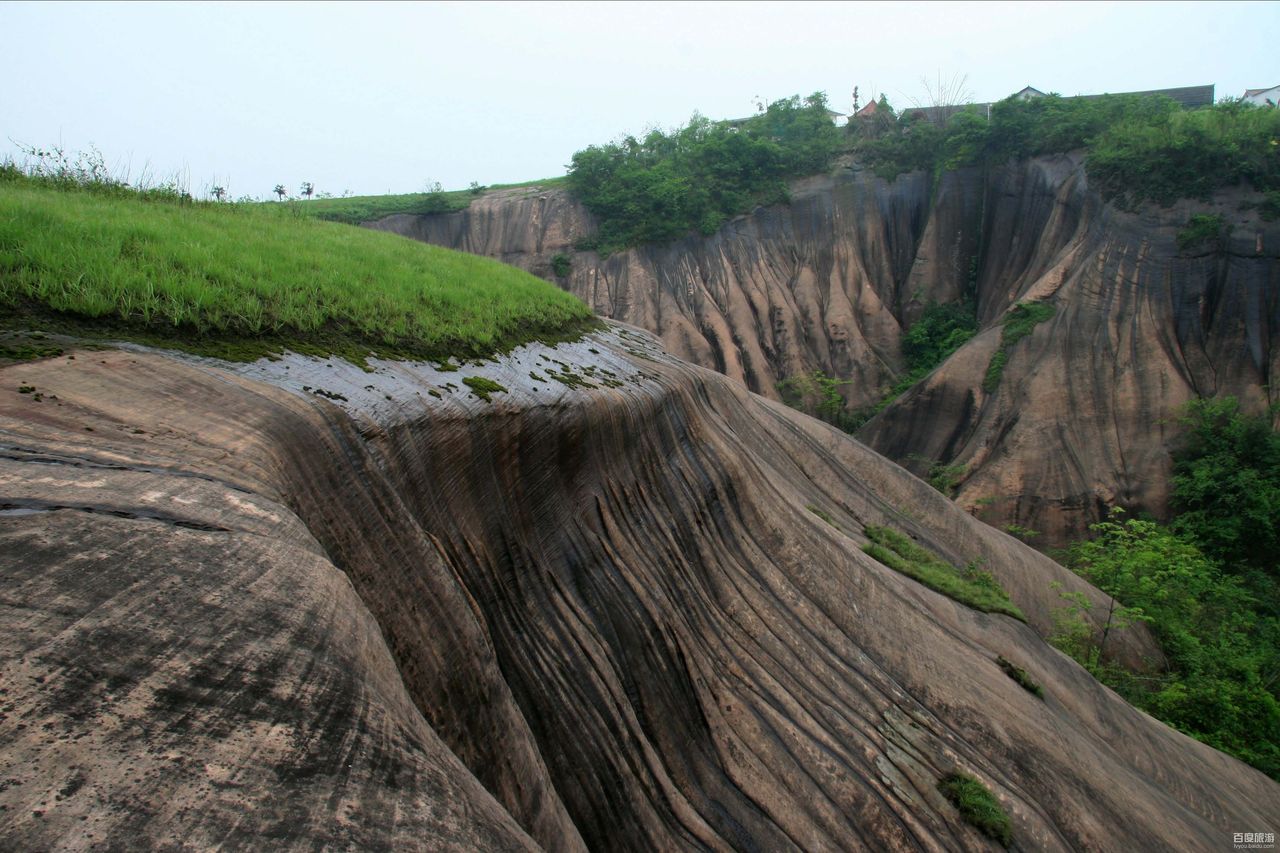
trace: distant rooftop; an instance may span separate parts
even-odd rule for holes
[[[1144,91],[1119,93],[1114,94],[1144,96],[1163,96],[1168,97],[1176,101],[1182,106],[1189,109],[1204,106],[1208,106],[1214,104],[1215,84],[1207,85]],[[1106,95],[1097,94],[1076,96],[1088,99],[1103,97]]]

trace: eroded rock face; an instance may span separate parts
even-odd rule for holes
[[[871,446],[922,473],[934,459],[963,469],[956,500],[995,524],[1014,523],[1043,532],[1045,544],[1056,545],[1080,538],[1114,506],[1168,517],[1172,450],[1183,432],[1178,421],[1187,402],[1200,397],[1235,396],[1247,413],[1260,414],[1280,399],[1273,380],[1280,372],[1280,223],[1267,223],[1241,208],[1244,194],[1224,191],[1211,202],[1183,202],[1168,210],[1119,211],[1089,192],[1083,170],[1061,159],[1002,169],[991,177],[992,190],[1007,201],[991,207],[978,310],[988,328],[858,433]],[[1048,301],[1055,315],[1010,350],[998,385],[984,381],[1001,339],[1000,321],[1015,302]],[[1231,233],[1221,246],[1203,245],[1180,251],[1176,239],[1192,213],[1222,215]]]
[[[395,216],[368,226],[499,259],[553,279],[550,259],[560,253],[572,257],[570,274],[560,283],[602,314],[657,332],[670,352],[743,382],[751,390],[778,400],[777,382],[816,369],[851,382],[841,387],[851,410],[877,402],[902,372],[901,335],[928,302],[947,303],[971,292],[986,332],[858,433],[869,445],[922,475],[937,463],[959,471],[958,501],[996,526],[1013,523],[1042,532],[1036,544],[1053,547],[1079,537],[1114,504],[1167,518],[1171,444],[1177,439],[1179,407],[1197,396],[1234,395],[1253,413],[1280,399],[1272,381],[1280,355],[1280,223],[1266,223],[1240,205],[1247,197],[1236,191],[1222,192],[1212,203],[1184,202],[1166,211],[1119,212],[1090,190],[1079,155],[1040,158],[983,172],[973,169],[945,174],[936,189],[921,175],[904,175],[891,184],[850,166],[794,184],[790,206],[761,209],[735,220],[710,237],[693,236],[666,246],[637,248],[603,259],[572,247],[594,229],[590,216],[561,190],[512,190],[482,196],[466,212],[426,217]],[[982,387],[1002,319],[1014,303],[1049,299],[1058,314],[1015,350],[994,392]],[[1180,253],[1176,237],[1193,212],[1223,214],[1233,233],[1221,250],[1208,245]]]
[[[1105,606],[1106,598],[1036,552],[980,523],[919,481],[842,434],[666,355],[641,333],[616,327],[578,344],[522,349],[499,362],[443,374],[426,365],[381,363],[374,372],[297,357],[234,369],[143,352],[88,352],[0,369],[0,665],[4,674],[0,750],[0,847],[238,845],[491,849],[921,849],[988,847],[935,790],[939,777],[960,768],[985,780],[1011,815],[1018,844],[1031,849],[1219,849],[1234,829],[1277,825],[1280,785],[1132,709],[1044,642],[1058,581]],[[978,558],[1008,589],[1031,623],[975,612],[896,573],[860,552],[865,524],[892,525],[958,564]],[[1017,685],[994,662],[1008,657],[1045,687],[1043,702]],[[508,388],[485,403],[467,392],[462,377],[484,375]],[[1117,640],[1116,653],[1133,661],[1155,652],[1144,633]]]

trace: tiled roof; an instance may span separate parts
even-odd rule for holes
[[[1120,95],[1153,96],[1159,95],[1168,97],[1176,101],[1185,108],[1192,108],[1213,105],[1215,84],[1208,85],[1133,92],[1113,93]],[[1081,95],[1080,97],[1089,99],[1103,97],[1103,95]]]

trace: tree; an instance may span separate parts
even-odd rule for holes
[[[1054,644],[1087,666],[1095,675],[1133,702],[1181,731],[1254,765],[1275,778],[1280,775],[1280,704],[1275,697],[1280,676],[1280,622],[1264,614],[1263,606],[1240,579],[1223,572],[1217,563],[1190,542],[1154,522],[1125,518],[1116,509],[1109,520],[1091,528],[1099,537],[1070,547],[1067,565],[1117,600],[1100,636],[1082,619],[1090,603],[1080,594],[1060,593],[1069,605],[1055,613]],[[1130,674],[1104,661],[1107,634],[1136,619],[1147,622],[1164,650],[1169,665],[1165,673],[1146,675]]]
[[[1270,577],[1271,582],[1280,581],[1280,432],[1273,430],[1268,417],[1243,415],[1235,398],[1192,400],[1180,422],[1189,429],[1182,446],[1175,452],[1172,504],[1178,515],[1174,526],[1235,573],[1256,572]]]
[[[279,200],[283,200],[287,194],[287,190],[283,184],[276,184],[273,191],[279,198]]]
[[[225,201],[227,195],[227,191],[225,187],[219,185],[211,188],[210,193],[216,201],[220,202]]]
[[[939,72],[935,81],[931,83],[927,78],[922,77],[921,82],[925,90],[925,98],[923,102],[912,99],[913,105],[918,109],[922,110],[927,120],[940,129],[946,128],[954,115],[961,111],[966,104],[972,101],[973,95],[967,87],[967,75],[954,75],[948,80],[944,80]]]
[[[300,194],[309,199],[314,195],[314,186],[312,182],[304,181],[301,185]]]

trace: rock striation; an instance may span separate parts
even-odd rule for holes
[[[1115,208],[1090,189],[1080,154],[1036,158],[985,171],[974,168],[944,174],[936,184],[917,172],[888,183],[846,161],[832,173],[795,182],[788,206],[762,208],[728,223],[716,233],[602,257],[572,248],[593,231],[592,217],[562,190],[515,189],[484,195],[463,212],[423,217],[396,216],[367,225],[425,241],[500,259],[552,279],[555,255],[570,258],[569,274],[559,282],[600,314],[652,330],[675,355],[740,381],[751,390],[778,400],[777,382],[818,369],[849,382],[841,387],[851,410],[875,404],[902,374],[901,337],[927,304],[973,297],[984,332],[858,433],[870,446],[922,475],[937,464],[959,471],[957,500],[995,525],[1015,524],[1041,531],[1040,545],[1060,545],[1081,535],[1114,504],[1167,517],[1170,461],[1180,406],[1198,396],[1235,395],[1253,413],[1280,399],[1272,379],[1280,362],[1280,226],[1241,206],[1251,198],[1238,190],[1224,191],[1212,200],[1130,213]],[[1001,338],[1000,323],[1013,304],[1036,299],[1053,303],[1056,316],[1015,348],[997,386],[984,389],[987,368]],[[1180,250],[1176,237],[1193,213],[1219,213],[1230,227],[1225,241]]]
[[[1221,849],[1232,831],[1280,824],[1280,785],[1134,710],[1047,643],[1058,582],[1105,607],[1107,598],[1040,554],[981,523],[917,479],[841,433],[665,353],[649,335],[617,324],[576,344],[525,347],[497,361],[445,373],[430,365],[375,361],[372,371],[301,356],[240,367],[134,349],[86,351],[0,369],[0,848],[229,847],[411,849],[988,849],[994,844],[963,822],[935,785],[955,769],[981,778],[1011,816],[1016,846],[1026,849]],[[1004,585],[1029,622],[974,611],[889,569],[859,549],[868,524],[898,529],[957,565],[978,559]],[[1157,654],[1148,636],[1133,629],[1117,640],[1116,654],[1134,662]],[[1040,700],[1000,670],[1000,656],[1024,668],[1045,690]],[[484,401],[461,381],[476,375],[504,387]]]

